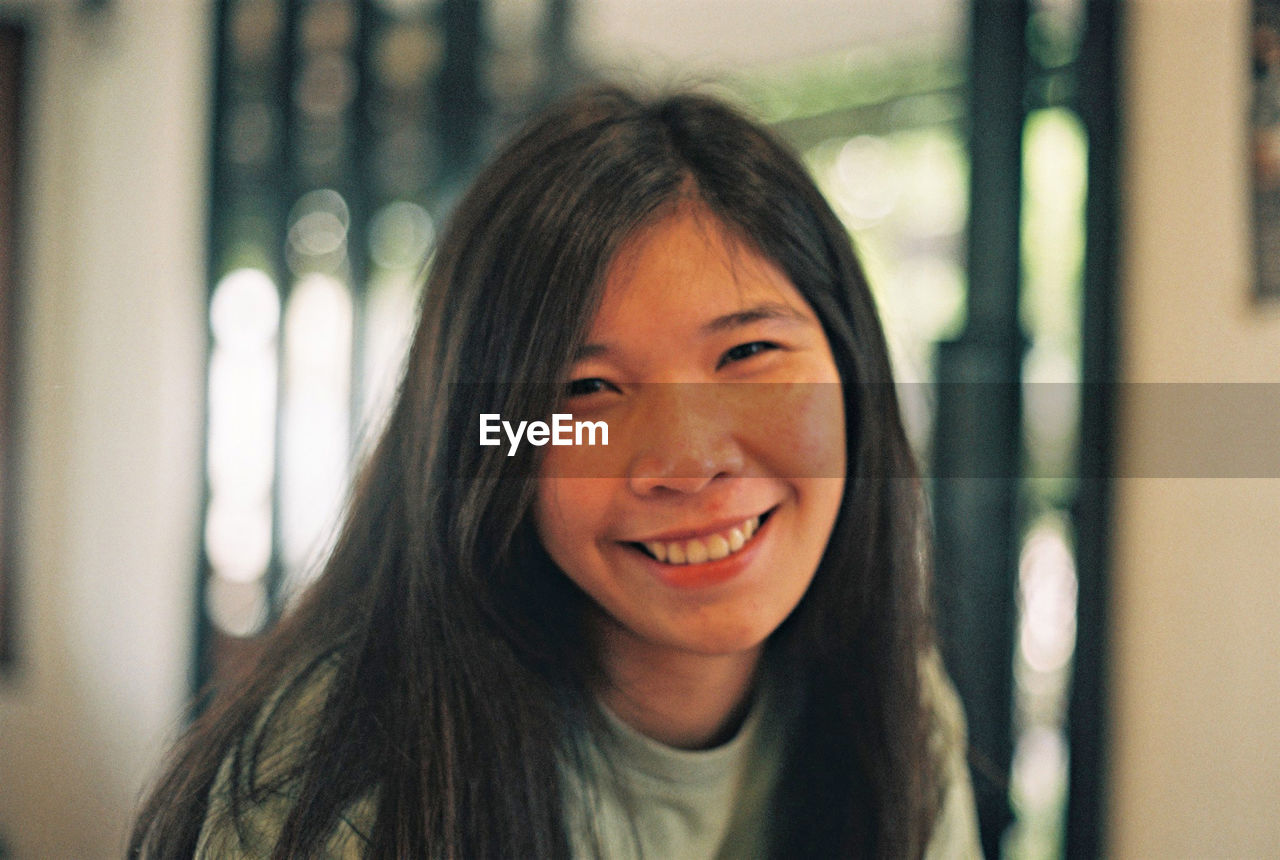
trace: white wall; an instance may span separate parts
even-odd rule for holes
[[[185,696],[190,651],[202,387],[204,199],[211,16],[203,0],[115,0],[101,16],[86,16],[71,2],[27,3],[26,18],[35,24],[24,200],[24,360],[20,537],[23,562],[18,588],[21,657],[16,673],[0,681],[0,835],[19,858],[118,857],[138,793],[150,776]]]
[[[1275,856],[1280,839],[1280,477],[1248,479],[1127,479],[1119,480],[1115,553],[1111,855],[1118,858],[1248,858]],[[1127,14],[1124,153],[1123,378],[1132,381],[1280,381],[1280,302],[1264,308],[1250,304],[1251,270],[1248,196],[1249,12],[1247,0],[1129,0]],[[1134,464],[1170,427],[1132,407],[1122,419],[1121,463]]]

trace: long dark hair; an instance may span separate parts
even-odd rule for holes
[[[582,93],[549,110],[504,149],[460,202],[434,259],[404,380],[385,433],[362,472],[337,547],[317,583],[270,635],[265,655],[246,682],[195,721],[137,819],[130,845],[133,855],[169,857],[193,853],[220,767],[229,761],[232,816],[266,792],[287,789],[295,799],[273,852],[279,859],[317,854],[341,813],[363,797],[377,802],[368,851],[378,857],[560,857],[569,853],[559,773],[591,726],[590,688],[598,670],[589,642],[587,599],[549,560],[532,529],[533,454],[476,445],[477,414],[548,415],[556,396],[559,382],[594,315],[606,270],[620,245],[639,228],[691,198],[785,271],[825,327],[845,389],[849,465],[842,508],[810,591],[768,645],[798,681],[798,717],[775,803],[773,847],[778,856],[919,856],[925,847],[938,806],[938,767],[929,752],[930,709],[922,698],[919,665],[929,646],[921,492],[899,416],[883,332],[848,236],[794,155],[761,128],[715,98],[687,93],[651,101],[608,87]],[[323,706],[315,717],[289,722],[290,706],[321,669],[326,675]],[[255,772],[266,734],[290,738],[289,766],[266,775]]]

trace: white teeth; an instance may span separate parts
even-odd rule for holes
[[[752,538],[759,526],[759,516],[750,519],[721,533],[712,535],[708,538],[669,542],[651,541],[643,544],[647,551],[659,561],[674,565],[693,564],[724,558],[739,551]]]
[[[746,537],[741,529],[736,527],[730,530],[727,544],[729,552],[735,552],[743,547],[746,541]]]

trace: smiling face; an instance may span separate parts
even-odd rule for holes
[[[600,623],[612,642],[673,653],[723,655],[755,652],[800,602],[822,557],[843,496],[846,451],[844,409],[839,375],[819,319],[779,268],[736,239],[707,211],[685,206],[629,239],[609,270],[601,305],[579,360],[570,368],[571,389],[561,409],[579,420],[608,422],[608,447],[544,447],[535,513],[539,535],[552,560],[600,607]]]

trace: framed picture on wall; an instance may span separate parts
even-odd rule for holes
[[[12,596],[15,556],[14,543],[16,504],[14,434],[14,400],[16,389],[17,284],[16,247],[17,194],[24,32],[20,26],[0,21],[0,670],[9,665],[14,655],[13,601]]]
[[[1252,41],[1253,94],[1250,123],[1255,269],[1255,298],[1269,300],[1280,299],[1280,0],[1253,0]]]

